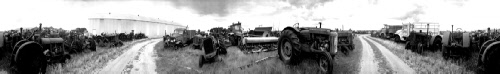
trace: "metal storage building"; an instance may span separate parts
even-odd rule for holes
[[[171,21],[169,21],[161,20],[157,18],[141,17],[143,16],[135,15],[129,15],[109,14],[96,14],[98,15],[94,16],[88,18],[89,22],[89,26],[87,30],[89,30],[89,32],[93,34],[110,33],[130,33],[133,29],[135,34],[136,33],[145,33],[146,36],[151,37],[160,37],[166,34],[168,34],[173,33],[174,29],[178,28],[182,28],[187,27]]]

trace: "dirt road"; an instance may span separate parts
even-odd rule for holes
[[[373,38],[369,37],[367,36],[369,35],[362,35],[358,37],[361,41],[363,44],[363,52],[367,51],[366,55],[368,56],[366,57],[370,57],[370,54],[374,52],[371,50],[373,46],[376,47],[377,51],[381,51],[380,52],[384,59],[385,57],[384,61],[386,61],[392,71],[392,73],[401,74],[415,74],[415,71],[411,68],[403,61],[398,57],[395,55],[384,46],[383,46],[379,43],[371,39]],[[361,70],[360,74],[375,73],[377,72],[369,72],[374,70],[371,69],[377,69],[372,67],[372,66],[376,66],[378,65],[374,65],[366,64],[368,65],[363,65],[364,61],[370,62],[374,59],[370,58],[362,58],[363,62],[360,63],[363,64],[359,66],[361,66]],[[369,42],[373,44],[369,44],[366,42]],[[369,68],[364,68],[364,67],[368,67]],[[365,55],[365,53],[362,54]],[[364,55],[363,57],[365,57]],[[365,49],[366,48],[368,49]]]
[[[155,44],[161,41],[161,39],[152,39],[154,40],[145,41],[141,43],[139,43],[135,45],[131,48],[127,50],[121,55],[117,58],[107,63],[105,67],[98,72],[98,74],[157,74],[155,70],[156,68],[155,59],[154,55],[155,55],[154,51],[153,51]]]
[[[376,61],[375,60],[375,56],[373,50],[366,40],[365,38],[364,40],[364,36],[358,36],[358,38],[361,42],[363,46],[362,49],[362,55],[360,65],[360,72],[358,73],[363,74],[378,74],[378,65]]]

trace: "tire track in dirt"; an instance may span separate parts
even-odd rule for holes
[[[153,39],[155,40],[146,41],[135,45],[131,48],[127,50],[121,55],[117,58],[112,61],[107,63],[105,67],[98,72],[100,74],[113,74],[117,73],[124,74],[156,74],[155,70],[156,66],[154,61],[155,61],[153,48],[155,44],[161,41],[161,39]]]
[[[361,35],[363,36],[358,36],[358,38],[361,42],[363,46],[362,49],[362,53],[360,65],[359,65],[361,69],[360,70],[359,74],[378,74],[378,65],[376,61],[375,60],[375,56],[373,50],[366,40],[363,37],[368,35]]]
[[[403,61],[398,57],[395,55],[385,47],[383,46],[379,43],[372,40],[370,39],[372,38],[365,37],[368,35],[366,35],[362,37],[364,38],[364,39],[372,43],[379,49],[382,54],[386,59],[385,59],[388,63],[392,69],[397,74],[415,74],[415,71],[411,68]]]

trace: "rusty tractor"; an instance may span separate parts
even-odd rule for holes
[[[354,49],[355,44],[354,44],[353,40],[355,36],[354,32],[353,34],[352,31],[337,31],[338,37],[338,49],[340,49],[342,53],[347,54],[349,53],[347,52],[354,50],[355,48]]]
[[[411,26],[406,30],[410,30],[407,32],[410,32],[409,35],[406,40],[406,44],[405,49],[409,49],[412,51],[419,53],[421,53],[425,51],[435,51],[440,49],[443,44],[442,41],[443,41],[443,37],[437,33],[436,32],[438,31],[430,30],[429,28],[430,26],[428,22],[426,26],[427,27],[421,27],[415,28],[414,26],[416,25],[412,24],[408,24]],[[427,32],[422,32],[423,30]],[[418,32],[414,31],[417,30],[418,30]]]
[[[224,37],[227,37],[223,35],[221,35],[220,31],[224,29],[218,28],[215,29],[212,29],[210,35],[204,38],[200,38],[202,39],[200,47],[201,47],[201,49],[204,53],[204,54],[200,56],[199,67],[204,67],[202,66],[206,63],[209,63],[217,61],[217,57],[221,55],[227,54],[227,50],[226,50],[229,45],[228,44],[228,39]]]
[[[500,53],[500,33],[496,28],[494,32],[491,32],[488,28],[488,32],[485,36],[490,39],[482,44],[480,48],[480,52],[478,64],[481,66],[482,66],[486,73],[491,74],[493,74],[500,73]]]
[[[39,28],[35,30],[24,30],[21,28],[20,32],[15,31],[7,32],[0,32],[0,46],[1,50],[7,50],[11,52],[10,58],[11,60],[11,64],[14,68],[16,73],[25,74],[45,73],[45,69],[48,63],[59,63],[63,62],[67,59],[71,57],[69,55],[69,51],[65,48],[63,43],[65,39],[58,37],[47,37],[52,34],[49,32],[46,34],[42,33],[42,23]]]
[[[471,43],[472,45],[471,41],[472,37],[471,38],[471,33],[467,32],[459,31],[453,31],[453,29],[452,30],[451,32],[444,32],[443,35],[443,39],[442,44],[443,42],[442,49],[443,54],[442,54],[445,59],[447,59],[451,57],[465,56],[469,53],[472,52]],[[453,24],[452,27],[453,28]]]
[[[119,39],[117,34],[111,33],[113,34],[109,34],[101,33],[101,35],[95,36],[91,38],[95,38],[97,45],[97,46],[102,47],[118,47],[123,45],[123,42]]]
[[[283,61],[288,64],[292,64],[297,63],[298,59],[311,58],[317,59],[317,61],[321,71],[327,73],[327,74],[331,74],[333,70],[333,66],[334,62],[333,58],[335,57],[337,50],[337,37],[338,37],[337,33],[332,30],[323,28],[309,27],[299,27],[299,25],[297,22],[296,27],[288,27],[284,28],[279,38],[278,45],[278,52],[279,58]]]

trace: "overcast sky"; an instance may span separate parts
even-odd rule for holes
[[[287,26],[291,26],[295,23],[301,23],[301,26],[317,26],[317,22],[323,22],[324,27],[333,28],[340,28],[343,24],[345,29],[366,30],[373,30],[380,29],[385,24],[398,24],[412,22],[432,22],[441,24],[441,30],[450,30],[452,24],[459,28],[466,30],[486,29],[487,27],[500,28],[500,11],[498,10],[500,7],[500,0],[42,0],[2,0],[0,3],[0,30],[5,30],[23,27],[36,27],[38,23],[42,23],[46,26],[60,27],[66,29],[72,29],[78,27],[87,27],[88,23],[88,17],[97,14],[102,13],[123,14],[138,15],[172,21],[185,25],[189,25],[190,29],[200,29],[204,30],[214,27],[226,27],[235,22],[240,21],[245,29],[252,28],[259,26],[272,26],[282,28]]]

